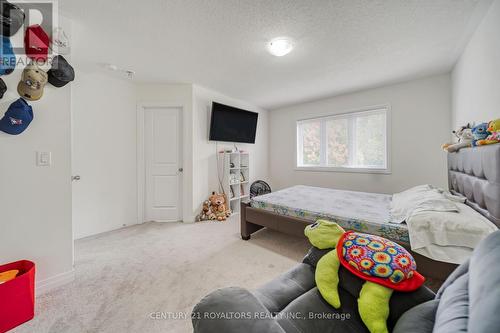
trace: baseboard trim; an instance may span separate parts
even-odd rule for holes
[[[73,270],[59,274],[54,276],[37,282],[35,291],[37,296],[41,295],[49,291],[66,284],[72,282],[75,278],[75,273],[74,268]]]

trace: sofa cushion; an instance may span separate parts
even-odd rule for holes
[[[456,268],[447,278],[443,284],[442,284],[437,293],[436,296],[437,299],[441,298],[442,295],[444,291],[460,277],[465,274],[469,273],[469,269],[470,259],[465,262]]]
[[[248,291],[244,289],[236,287],[231,287],[217,290],[203,298],[194,308],[192,314],[192,321],[194,332],[199,333],[211,333],[215,332],[222,333],[238,332],[255,333],[267,332],[272,333],[284,333],[283,330],[271,316],[260,302]]]
[[[387,323],[389,329],[393,328],[398,321],[405,312],[411,309],[417,305],[427,302],[434,299],[435,295],[431,290],[424,286],[423,286],[413,292],[394,292],[390,300],[390,313],[388,318]]]
[[[455,280],[454,283],[446,288],[439,299],[440,303],[436,313],[436,316],[434,332],[438,333],[443,332],[467,332],[469,312],[469,294],[468,290],[469,278],[469,274],[464,274]]]
[[[311,247],[306,255],[303,260],[303,263],[307,264],[315,268],[317,264],[320,259],[326,254],[335,249],[322,249],[322,250],[315,247]]]
[[[393,330],[393,333],[406,333],[410,332],[429,333],[433,332],[433,327],[434,327],[436,311],[439,304],[439,300],[432,300],[418,305],[405,312],[397,322]]]
[[[315,287],[293,301],[281,312],[277,316],[278,323],[287,333],[291,332],[310,333],[368,333],[367,329],[362,322],[357,311],[357,299],[340,287],[339,292],[342,303],[341,308],[337,310],[330,306],[321,296],[317,288]]]
[[[481,333],[500,332],[500,317],[499,313],[500,305],[500,230],[489,236],[477,246],[471,257],[469,268],[469,319],[468,326],[469,332]]]
[[[314,287],[315,286],[314,273],[315,269],[309,265],[305,264],[299,264],[277,278],[256,290],[254,294],[268,310],[269,312],[274,313],[278,312],[284,309],[290,302]]]

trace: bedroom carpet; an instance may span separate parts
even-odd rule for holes
[[[239,220],[234,218],[225,223],[207,222],[190,224],[174,223],[146,223],[75,241],[75,281],[45,294],[37,298],[36,318],[11,332],[29,332],[57,333],[61,332],[82,333],[90,332],[192,332],[190,318],[184,318],[201,298],[215,289],[230,286],[239,286],[252,289],[257,287],[289,269],[302,259],[309,246],[307,241],[268,230],[261,231],[246,243],[239,238]],[[152,319],[150,314],[157,312],[172,319]]]

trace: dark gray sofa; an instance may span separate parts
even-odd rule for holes
[[[302,263],[255,291],[251,292],[245,289],[233,287],[218,290],[208,295],[197,304],[193,311],[193,327],[195,333],[253,332],[257,333],[270,332],[333,333],[368,332],[361,320],[357,311],[357,300],[363,281],[341,268],[339,289],[342,305],[340,309],[336,310],[323,300],[315,286],[314,273],[316,263],[327,251],[311,249]],[[477,247],[469,261],[458,267],[448,278],[436,294],[425,287],[411,293],[394,293],[390,302],[390,316],[388,320],[388,328],[394,332],[455,332],[500,333],[500,261],[500,230],[486,239]]]

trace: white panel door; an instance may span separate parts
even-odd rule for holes
[[[145,184],[145,194],[144,221],[151,221],[165,222],[170,221],[180,221],[182,218],[181,190],[182,174],[182,145],[181,141],[182,127],[182,113],[180,108],[145,108],[144,131]]]

